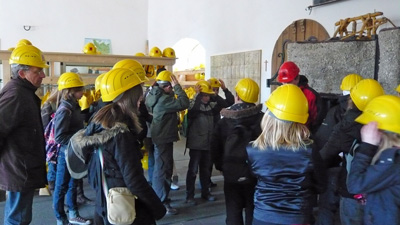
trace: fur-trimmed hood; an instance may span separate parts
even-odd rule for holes
[[[85,135],[86,130],[84,129],[81,130],[74,134],[71,140],[77,148],[82,149],[91,148],[102,145],[106,143],[120,133],[130,132],[130,131],[127,125],[122,123],[116,123],[112,128],[108,129],[102,129],[99,133],[95,133],[91,135]]]
[[[262,109],[262,104],[255,105],[247,108],[242,109],[238,109],[236,110],[232,108],[234,108],[236,104],[232,106],[231,107],[222,109],[220,113],[222,117],[224,117],[234,119],[239,119],[249,117],[258,114]]]

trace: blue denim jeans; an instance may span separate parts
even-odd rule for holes
[[[53,195],[53,204],[55,215],[57,220],[57,224],[62,224],[68,219],[64,210],[64,202],[66,196],[66,203],[68,207],[69,211],[69,218],[74,218],[79,216],[78,211],[76,200],[77,197],[76,180],[71,177],[66,166],[65,155],[63,152],[63,149],[60,149],[60,153],[58,157],[57,164],[57,169],[55,187]]]
[[[152,183],[154,169],[154,165],[155,161],[154,156],[154,145],[151,138],[145,138],[144,141],[145,148],[148,152],[148,180],[151,185]]]
[[[32,206],[35,189],[27,191],[21,192],[13,192],[7,191],[8,196],[5,204],[4,221],[4,225],[27,225],[31,223],[32,217]]]
[[[173,142],[169,143],[157,145],[154,145],[154,156],[155,162],[152,182],[152,186],[155,192],[162,202],[164,203],[168,202],[168,197],[170,190],[170,186],[172,181],[173,165]]]
[[[50,183],[50,181],[54,181],[56,180],[57,164],[51,163],[49,161],[48,166],[47,179]]]

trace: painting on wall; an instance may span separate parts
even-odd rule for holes
[[[109,39],[90,38],[89,38],[85,38],[84,45],[85,45],[90,42],[92,42],[96,47],[98,52],[100,52],[102,54],[111,54],[111,40]]]

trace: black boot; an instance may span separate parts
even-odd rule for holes
[[[83,181],[84,180],[80,179],[78,180],[77,181],[77,204],[79,205],[83,205],[85,204],[90,205],[94,205],[94,201],[93,201],[85,196],[84,194],[83,185]]]

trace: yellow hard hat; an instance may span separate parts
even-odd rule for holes
[[[165,48],[163,51],[163,55],[162,53],[163,57],[173,58],[176,58],[175,52],[174,49],[173,49],[169,47]]]
[[[343,78],[341,84],[340,89],[344,91],[350,91],[352,87],[354,87],[357,83],[363,79],[363,77],[357,74],[349,74]]]
[[[136,56],[140,56],[141,57],[145,56],[145,54],[141,52],[139,52],[134,55]]]
[[[84,110],[89,108],[91,103],[89,103],[89,100],[87,96],[83,95],[78,101],[80,108],[81,106],[81,111],[85,111]]]
[[[32,44],[29,40],[25,39],[21,39],[21,41],[20,39],[16,45],[16,47],[18,47],[28,45],[32,45]]]
[[[84,85],[84,84],[81,78],[78,74],[71,72],[65,72],[67,73],[63,73],[59,78],[57,83],[58,85],[58,90],[63,90],[68,88],[79,87],[83,87]]]
[[[400,134],[400,98],[396,96],[390,95],[381,95],[371,100],[365,108],[361,115],[354,120],[357,122],[363,124],[367,124],[372,121],[376,121],[378,124],[378,128],[382,130],[388,131]]]
[[[83,51],[85,54],[89,54],[94,55],[98,54],[97,49],[95,45],[92,43],[90,42],[88,43],[84,46]]]
[[[215,94],[212,89],[210,84],[209,83],[209,82],[202,80],[204,81],[199,81],[195,84],[198,85],[201,87],[201,88],[200,92],[202,93],[209,94]]]
[[[9,64],[20,64],[37,67],[42,68],[48,68],[49,66],[47,65],[43,54],[39,49],[32,45],[22,45],[22,46],[15,48],[11,54],[9,61]]]
[[[352,100],[356,106],[360,111],[363,111],[369,102],[374,98],[381,95],[384,95],[384,90],[380,84],[379,83],[379,82],[373,79],[364,79],[360,81],[350,90],[350,96]]]
[[[133,71],[138,75],[142,82],[145,82],[150,80],[146,77],[146,73],[144,69],[143,68],[142,63],[141,65],[138,61],[131,59],[123,59],[125,60],[121,60],[115,64],[113,68],[124,68],[129,69]]]
[[[396,89],[396,92],[400,93],[400,84],[399,84]]]
[[[280,86],[272,92],[269,98],[265,103],[269,111],[276,117],[281,120],[296,122],[303,124],[306,123],[309,115],[308,112],[308,102],[304,94],[300,88],[296,85],[292,84],[285,84]]]
[[[160,49],[157,47],[153,47],[150,51],[149,56],[154,57],[162,57],[162,53]]]
[[[221,87],[221,84],[217,78],[210,78],[208,81],[210,84],[212,88],[217,88]]]
[[[105,74],[101,81],[101,97],[104,102],[111,102],[121,94],[135,86],[140,85],[142,82],[137,74],[131,70],[124,68],[116,68],[111,70]]]
[[[96,93],[100,91],[101,85],[101,81],[105,74],[104,72],[103,74],[101,74],[98,76],[97,77],[95,81],[95,91]]]
[[[249,103],[256,103],[258,99],[259,93],[259,87],[257,83],[253,80],[249,78],[244,78],[240,80],[239,80],[235,87],[235,90],[242,101]]]
[[[154,76],[155,74],[155,67],[152,65],[145,65],[144,68],[145,66],[146,77],[150,78]]]
[[[148,170],[148,154],[144,154],[142,160],[141,158],[142,167],[144,170]]]
[[[171,76],[173,74],[169,71],[165,70],[161,72],[157,75],[156,80],[159,81],[171,82],[170,83],[172,82]]]

